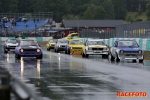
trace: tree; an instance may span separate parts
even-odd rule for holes
[[[0,0],[0,12],[3,13],[9,12],[10,10],[9,6],[11,5],[10,2],[10,0]]]
[[[18,11],[18,5],[19,1],[17,0],[11,0],[10,8],[10,12],[15,13],[19,12]]]
[[[114,8],[115,15],[115,19],[120,19],[124,20],[125,19],[127,14],[126,7],[126,0],[112,0],[112,1]]]
[[[98,6],[102,4],[105,0],[90,0],[90,4],[95,4],[93,5]]]
[[[150,20],[150,1],[147,5],[146,11],[147,19],[148,20]]]
[[[77,15],[67,14],[69,15],[65,15],[61,18],[66,19],[75,20],[79,20],[81,18]]]
[[[129,12],[137,12],[140,4],[141,5],[141,9],[144,13],[146,10],[146,5],[148,1],[149,0],[136,0],[136,3],[135,0],[126,0],[126,7]]]
[[[105,15],[106,13],[103,7],[100,5],[100,6],[95,8],[93,16],[93,19],[105,19]]]
[[[103,4],[103,6],[106,12],[106,19],[115,19],[115,17],[114,8],[111,0],[105,0]]]
[[[95,5],[91,4],[84,13],[83,19],[92,19],[94,12],[94,11],[96,7]]]

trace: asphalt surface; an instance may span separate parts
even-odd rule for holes
[[[67,55],[63,53],[56,53],[52,51],[46,51],[46,48],[43,48],[43,52],[44,56],[42,60],[38,60],[34,58],[23,58],[20,60],[15,59],[15,56],[13,52],[9,52],[8,54],[4,54],[2,45],[1,44],[0,55],[0,67],[6,68],[11,74],[18,78],[24,83],[33,91],[39,95],[43,97],[43,100],[150,100],[150,95],[149,97],[150,91],[150,61],[144,61],[144,63],[141,63],[129,61],[122,61],[118,63],[116,62],[111,62],[107,59],[102,59],[101,56],[89,56],[89,58],[84,58],[80,55]],[[130,98],[118,98],[116,95],[117,92],[145,92],[149,95],[145,98],[141,97],[137,98],[136,97]]]

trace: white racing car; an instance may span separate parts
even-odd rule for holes
[[[12,49],[13,51],[18,44],[18,41],[15,39],[7,39],[4,44],[4,53],[9,53],[7,52],[11,50]]]
[[[88,57],[90,55],[102,55],[102,58],[108,58],[109,53],[109,49],[102,40],[98,39],[89,39],[85,42],[85,46],[83,50],[82,56],[85,57],[83,56]]]

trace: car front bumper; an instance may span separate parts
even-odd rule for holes
[[[58,47],[57,50],[60,51],[65,51],[67,49],[64,47]]]
[[[133,55],[135,56],[131,55],[131,56],[122,55],[117,56],[119,57],[119,59],[132,60],[143,60],[144,59],[143,55]]]
[[[102,54],[107,55],[109,54],[109,51],[105,51],[103,50],[104,51],[100,50],[98,51],[97,49],[96,51],[92,50],[90,51],[91,50],[86,51],[86,54],[93,55],[104,55]]]
[[[55,49],[54,48],[53,46],[51,46],[47,48],[51,49]]]
[[[14,49],[15,49],[16,46],[8,46],[10,47],[5,47],[5,50]]]
[[[42,53],[41,52],[37,53],[39,52],[25,52],[18,54],[23,57],[36,57],[41,56]]]
[[[70,53],[80,53],[84,51],[81,49],[72,49],[71,48]]]

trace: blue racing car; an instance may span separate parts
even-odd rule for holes
[[[138,43],[134,40],[116,40],[110,50],[109,56],[112,61],[114,60],[119,61],[123,59],[130,59],[134,61],[139,60],[139,62],[143,62],[144,58],[144,57],[143,53],[144,54],[143,50],[140,49]]]
[[[38,45],[37,41],[30,39],[21,39],[18,45],[16,46],[15,51],[15,56],[18,60],[19,59],[22,57],[36,57],[38,59],[42,59],[43,57],[42,48]]]

